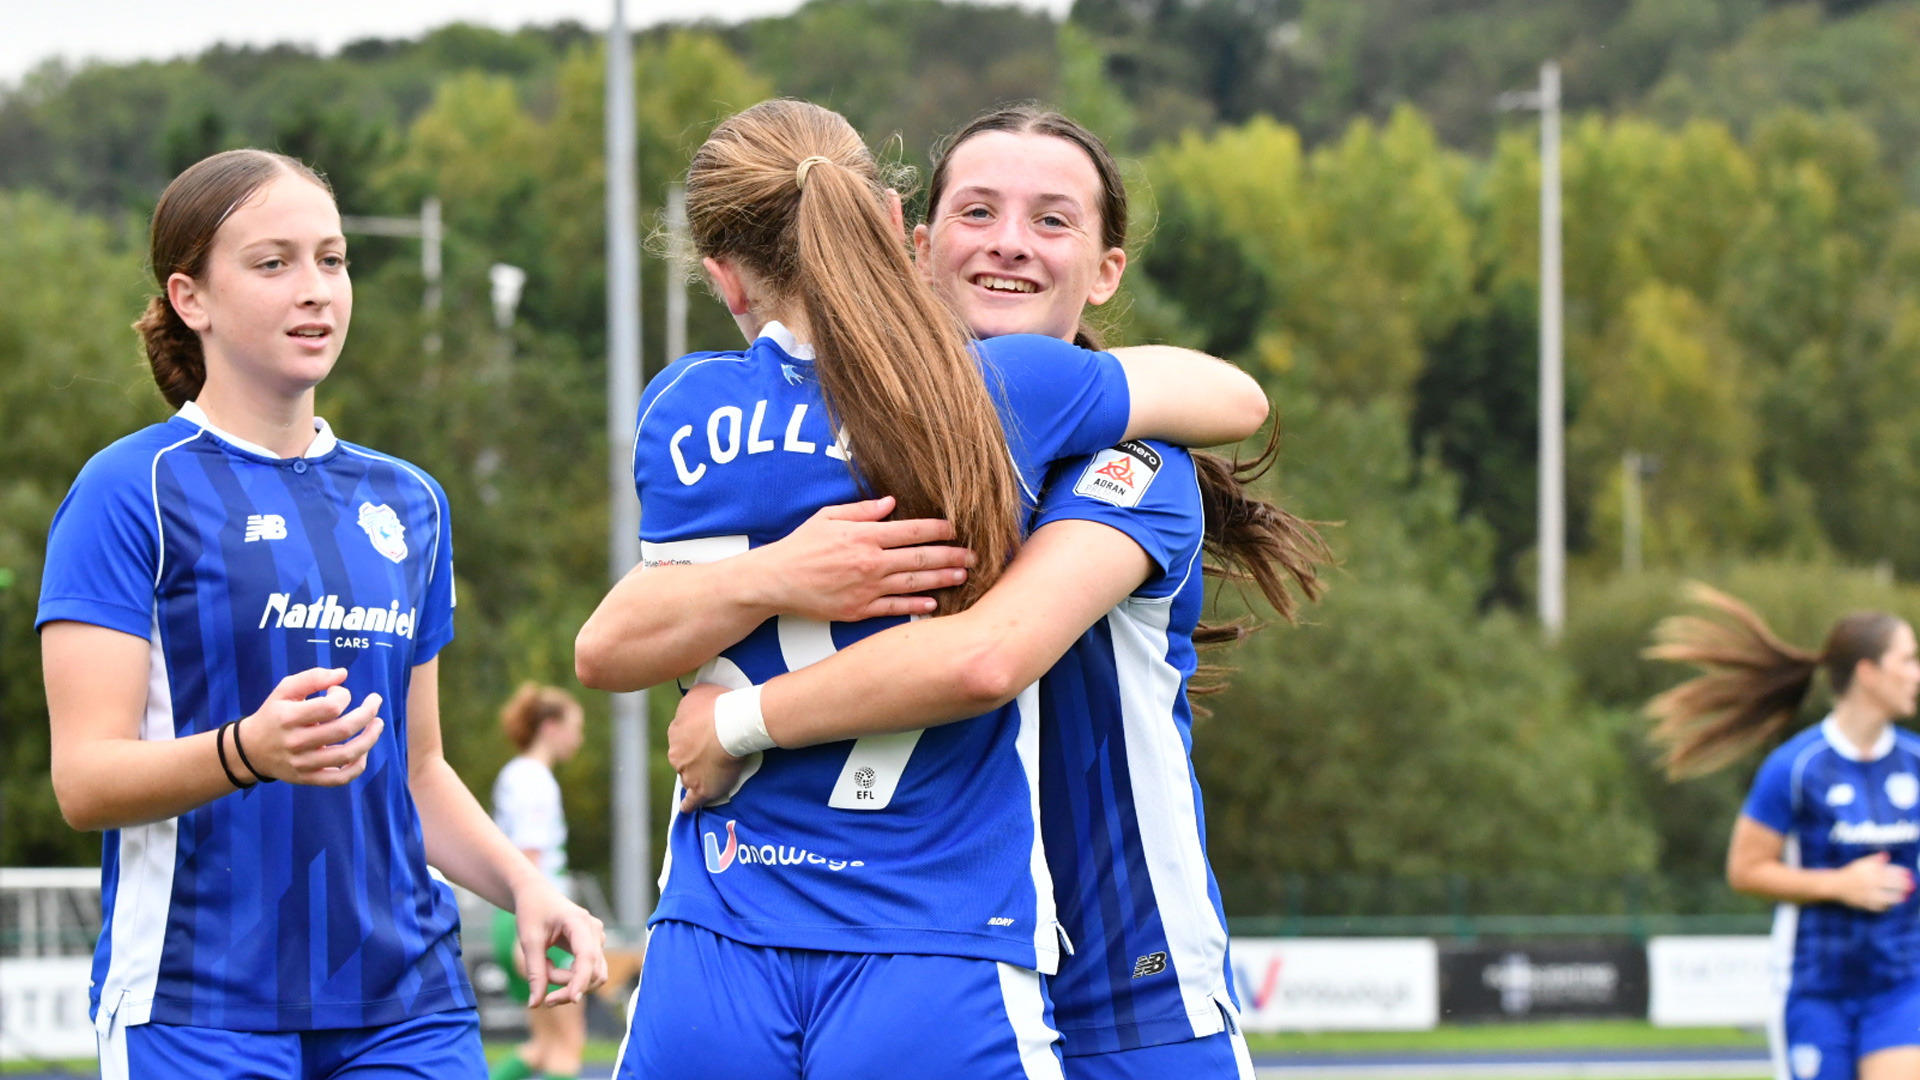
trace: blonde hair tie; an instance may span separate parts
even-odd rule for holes
[[[795,172],[796,186],[803,192],[809,171],[817,164],[829,164],[831,159],[821,156],[816,155],[806,157],[798,163]]]

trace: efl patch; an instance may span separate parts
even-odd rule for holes
[[[1130,508],[1137,505],[1156,475],[1162,463],[1161,455],[1139,441],[1130,440],[1096,454],[1074,488],[1076,494],[1102,500],[1123,508]]]
[[[376,551],[396,563],[402,562],[408,553],[404,537],[405,530],[396,513],[386,504],[375,506],[369,502],[362,502],[358,512],[358,523],[366,532]]]

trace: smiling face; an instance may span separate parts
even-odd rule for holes
[[[299,398],[325,378],[340,354],[351,316],[352,296],[339,214],[329,193],[304,177],[282,174],[267,183],[236,207],[219,227],[199,278],[176,272],[166,281],[169,297],[183,321],[200,336],[207,363],[207,382],[234,381],[257,393],[285,399]]]
[[[1101,180],[1086,150],[1065,139],[1045,134],[989,131],[968,138],[948,154],[946,187],[926,223],[914,230],[918,263],[978,337],[1028,332],[1072,340],[1086,304],[1104,304],[1117,290],[1126,260],[1124,250],[1102,244]]]

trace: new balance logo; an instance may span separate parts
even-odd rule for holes
[[[255,514],[247,518],[244,542],[253,542],[259,540],[276,540],[285,539],[288,535],[284,518],[276,514]]]
[[[1131,977],[1137,979],[1159,974],[1165,971],[1168,965],[1168,954],[1162,950],[1138,958]]]

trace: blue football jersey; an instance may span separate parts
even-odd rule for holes
[[[1096,1054],[1205,1037],[1226,1030],[1223,1009],[1236,1008],[1228,972],[1228,937],[1218,888],[1206,856],[1203,807],[1191,760],[1192,716],[1185,690],[1197,664],[1192,638],[1205,599],[1200,559],[1204,519],[1195,467],[1187,451],[1159,442],[1130,441],[1090,457],[1061,463],[1050,477],[1035,527],[1070,518],[1102,523],[1131,537],[1153,561],[1150,577],[1079,640],[1040,682],[1042,826],[1060,919],[1076,949],[1048,984],[1067,1056]]]
[[[1014,703],[981,717],[918,731],[760,754],[750,761],[743,784],[727,801],[673,817],[655,920],[684,920],[746,944],[856,952],[933,954],[990,959],[1051,972],[1058,956],[1058,931],[1037,823],[1037,720],[1031,688]],[[822,507],[863,498],[843,446],[828,425],[809,349],[775,322],[745,351],[688,355],[654,378],[643,398],[634,451],[645,564],[712,561],[781,539]],[[1025,489],[1037,493],[1050,461],[1112,443],[1125,428],[1130,407],[1124,375],[1115,359],[1047,338],[1021,335],[984,342],[977,348]],[[701,671],[701,680],[742,688],[804,666],[903,619],[828,624],[784,615],[768,621]]]
[[[191,403],[179,416],[120,439],[84,467],[52,523],[36,623],[71,620],[119,630],[150,642],[151,682],[139,737],[152,741],[192,736],[256,711],[283,677],[311,667],[344,667],[354,704],[377,691],[386,725],[362,775],[341,788],[270,783],[233,792],[171,820],[106,831],[103,849],[103,928],[93,965],[92,1008],[100,1025],[156,1022],[247,1031],[282,1031],[371,1026],[475,1004],[461,964],[453,893],[428,875],[420,824],[408,789],[407,704],[412,668],[434,657],[452,638],[453,584],[446,495],[423,471],[394,458],[336,440],[322,422],[306,457],[287,459],[208,429]]]
[[[1834,869],[1878,852],[1887,852],[1893,865],[1920,872],[1920,736],[1892,726],[1872,753],[1863,755],[1828,719],[1788,740],[1764,761],[1743,810],[1744,815],[1786,836],[1788,863],[1812,869]],[[1920,894],[1876,914],[1841,904],[1779,905],[1775,926],[1775,943],[1796,992],[1855,997],[1887,989],[1920,977]]]

